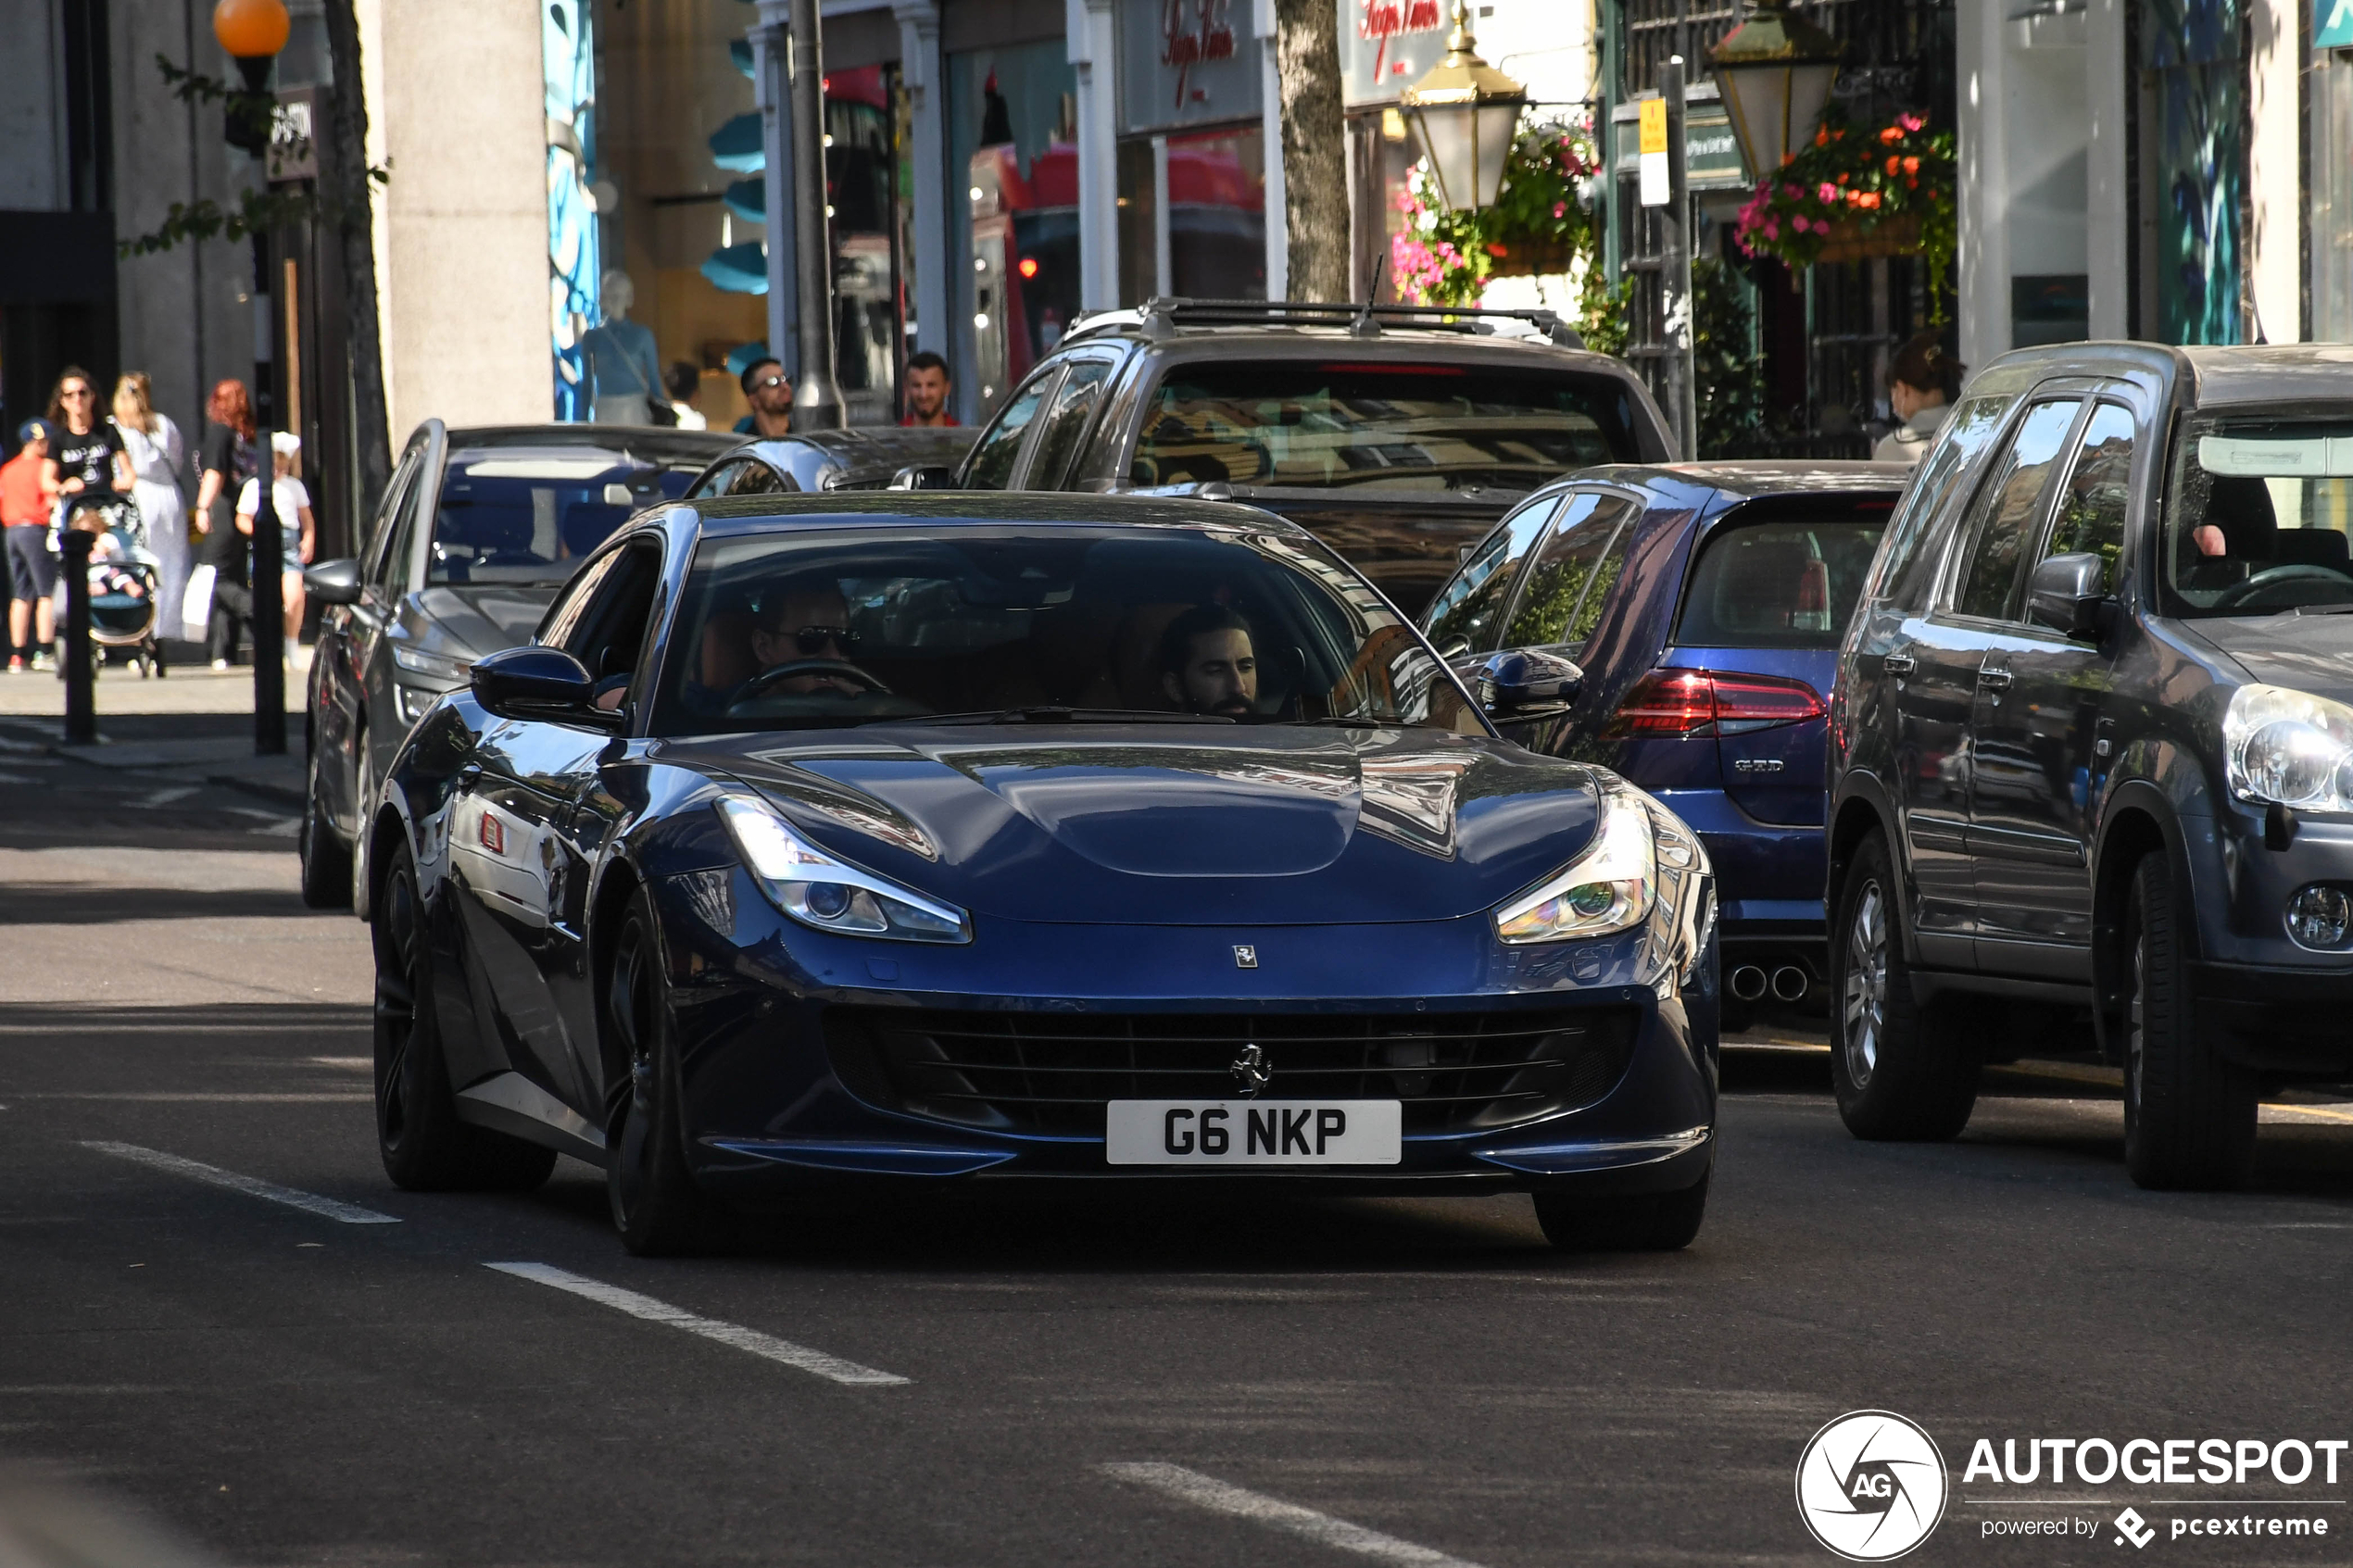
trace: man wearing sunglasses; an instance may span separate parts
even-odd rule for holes
[[[859,639],[849,624],[849,607],[837,585],[830,579],[804,579],[773,588],[764,597],[749,642],[762,675],[789,666],[809,665],[808,671],[762,683],[766,690],[792,693],[839,693],[849,696],[884,688],[853,663]],[[824,668],[828,665],[846,666],[859,677]]]
[[[735,433],[767,439],[784,436],[790,432],[793,387],[780,362],[773,358],[761,358],[746,368],[740,378],[740,385],[752,411],[736,423]]]

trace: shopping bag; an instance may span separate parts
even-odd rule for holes
[[[188,641],[204,641],[208,635],[211,607],[217,574],[217,567],[201,563],[191,570],[182,606],[182,635]]]

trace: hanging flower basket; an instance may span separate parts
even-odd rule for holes
[[[1594,178],[1600,158],[1589,121],[1567,124],[1540,123],[1523,127],[1507,157],[1501,193],[1495,205],[1470,213],[1444,207],[1425,164],[1416,165],[1397,202],[1404,226],[1391,236],[1391,273],[1400,295],[1409,303],[1476,306],[1491,277],[1541,276],[1569,272],[1573,259],[1592,252],[1593,239],[1592,218],[1580,200],[1579,184]]]
[[[1516,235],[1491,245],[1491,277],[1549,276],[1568,273],[1575,258],[1581,253],[1579,245],[1567,237],[1549,235],[1529,236]]]
[[[1919,255],[1923,249],[1921,220],[1916,215],[1903,215],[1884,220],[1868,230],[1854,220],[1834,220],[1814,259],[1818,265],[1886,257]]]

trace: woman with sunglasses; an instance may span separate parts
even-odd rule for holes
[[[98,417],[94,381],[81,367],[69,366],[60,374],[49,404],[48,420],[53,433],[47,469],[49,487],[59,496],[56,521],[61,525],[72,512],[86,505],[132,491],[134,480],[120,432],[108,421]]]

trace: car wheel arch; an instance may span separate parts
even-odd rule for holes
[[[605,1120],[608,1126],[618,1109],[613,1097],[628,1081],[628,1063],[615,1060],[615,1047],[604,1026],[603,999],[610,986],[617,929],[644,880],[634,862],[618,854],[606,864],[590,897],[587,922],[590,980],[597,1004],[597,1045],[606,1097]]]
[[[1875,831],[1886,838],[1893,874],[1898,883],[1896,927],[1906,962],[1918,962],[1912,938],[1911,893],[1904,844],[1894,827],[1895,816],[1878,780],[1858,771],[1843,779],[1826,831],[1827,871],[1824,896],[1825,920],[1833,918],[1839,889],[1859,847]]]
[[[2121,1060],[2121,1023],[2130,964],[2123,944],[2134,871],[2146,855],[2162,852],[2171,859],[2177,885],[2196,891],[2196,883],[2178,821],[2169,800],[2155,784],[2132,780],[2114,790],[2103,813],[2093,867],[2092,959],[2095,1028],[2104,1057]],[[2181,923],[2194,957],[2197,947],[2197,922],[2194,918]]]

